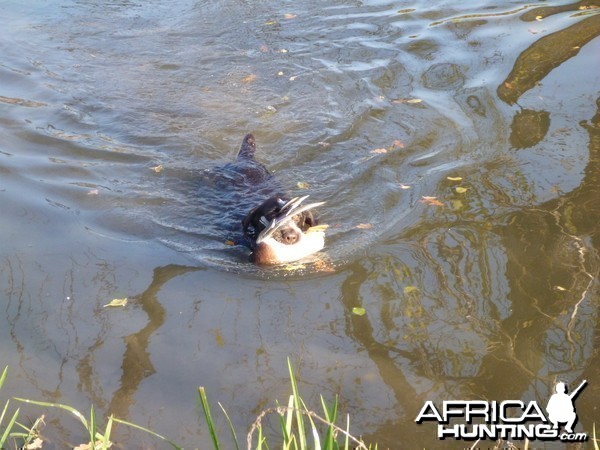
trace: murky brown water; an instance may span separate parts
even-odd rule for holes
[[[339,395],[341,412],[350,412],[354,432],[384,448],[462,448],[473,443],[436,440],[434,425],[413,422],[424,402],[457,399],[536,400],[545,405],[556,380],[590,383],[577,400],[578,430],[591,433],[592,423],[599,424],[600,370],[597,274],[600,266],[600,71],[600,16],[591,1],[558,8],[553,0],[542,8],[513,2],[292,2],[76,2],[12,1],[0,3],[0,201],[1,365],[10,365],[10,376],[2,394],[70,404],[85,411],[93,401],[100,414],[112,413],[166,435],[187,448],[209,448],[209,437],[196,408],[197,385],[205,386],[210,398],[226,407],[242,438],[258,412],[289,395],[286,357],[291,356],[306,400],[319,409],[318,394]],[[231,160],[246,132],[256,133],[259,157],[291,194],[308,194],[327,203],[320,216],[330,226],[323,264],[296,271],[258,270],[246,262],[244,249],[225,245],[233,212],[220,209],[228,194],[206,180],[206,170]],[[83,442],[86,433],[64,414],[51,413],[47,449]],[[116,431],[123,449],[162,445],[139,434]],[[103,309],[108,300],[129,297],[125,309]],[[560,444],[538,441],[535,448],[565,448]],[[366,309],[364,317],[351,314],[357,305]]]

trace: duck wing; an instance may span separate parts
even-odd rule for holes
[[[326,202],[316,202],[304,205],[300,204],[309,197],[308,195],[303,197],[296,197],[287,202],[281,209],[280,215],[273,219],[269,225],[257,236],[256,243],[258,244],[269,237],[282,226],[288,222],[294,216],[313,208],[323,205]]]

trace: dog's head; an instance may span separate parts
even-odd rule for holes
[[[274,264],[295,261],[318,251],[324,247],[324,233],[320,232],[306,233],[309,229],[318,224],[310,209],[323,204],[317,203],[301,206],[301,203],[308,197],[296,198],[289,201],[284,200],[279,197],[270,197],[259,206],[253,209],[242,221],[244,235],[250,241],[254,251],[251,258],[258,264]]]

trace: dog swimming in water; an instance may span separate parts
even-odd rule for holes
[[[259,265],[270,265],[294,262],[320,251],[325,246],[323,229],[317,228],[317,220],[311,210],[324,204],[324,202],[306,203],[308,196],[298,197],[288,199],[282,194],[272,194],[259,205],[248,212],[241,222],[245,243],[252,251],[250,260]],[[256,145],[253,134],[247,134],[244,138],[239,152],[235,161],[224,166],[229,173],[233,172],[241,177],[240,181],[249,189],[256,189],[272,176],[264,165],[255,160]]]

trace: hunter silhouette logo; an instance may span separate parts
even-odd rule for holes
[[[575,433],[573,429],[578,420],[574,404],[576,398],[587,384],[585,379],[568,395],[566,383],[558,382],[554,387],[554,392],[550,397],[546,407],[547,415],[536,401],[524,402],[520,400],[491,401],[479,400],[455,400],[443,401],[441,406],[437,406],[433,401],[426,401],[414,421],[419,424],[428,421],[437,422],[437,437],[442,440],[449,438],[460,440],[505,439],[522,440],[526,439],[535,440],[588,441],[587,433]],[[564,429],[561,433],[561,424],[564,424]]]
[[[565,383],[560,382],[555,385],[555,393],[551,397],[546,408],[548,414],[548,418],[553,425],[553,429],[559,429],[559,423],[566,423],[565,431],[568,433],[573,433],[573,426],[577,421],[577,417],[573,403],[575,398],[588,382],[585,380],[570,394],[566,394],[566,387]]]

